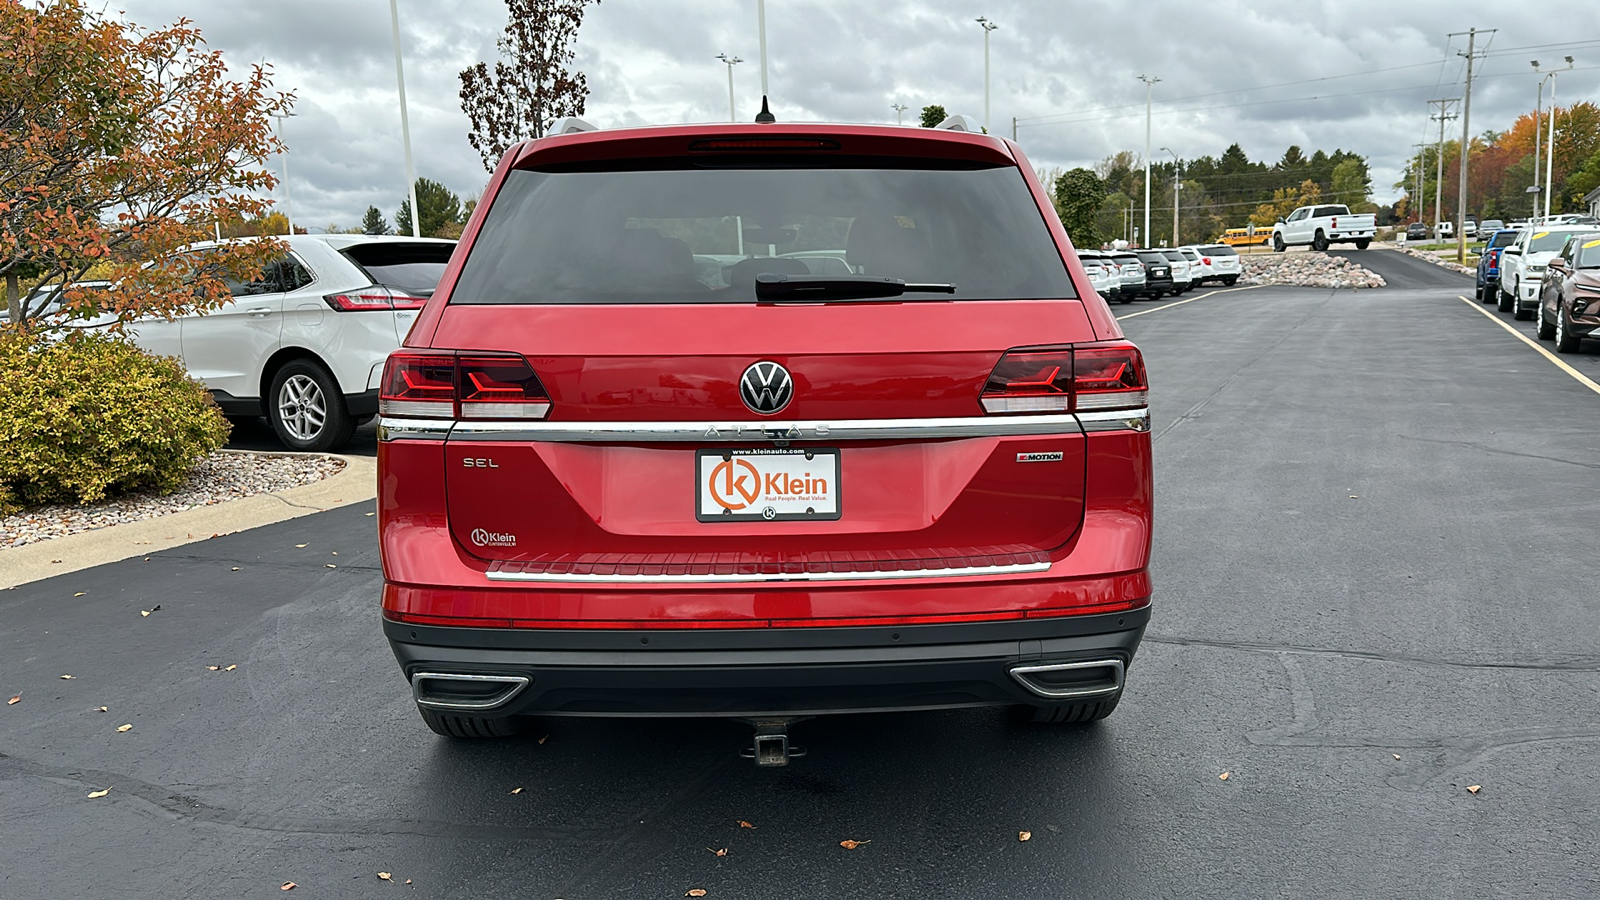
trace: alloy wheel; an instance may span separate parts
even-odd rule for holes
[[[302,374],[294,374],[284,381],[278,393],[277,404],[280,419],[285,429],[296,440],[309,442],[315,439],[323,430],[327,416],[326,399],[320,386],[311,378]]]

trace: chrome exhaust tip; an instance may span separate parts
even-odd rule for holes
[[[454,711],[486,711],[502,707],[531,683],[530,677],[515,675],[487,675],[427,672],[417,672],[411,679],[413,698],[418,706],[430,709]]]
[[[1013,666],[1008,672],[1019,684],[1038,696],[1053,700],[1106,698],[1116,695],[1123,687],[1125,664],[1120,658]]]

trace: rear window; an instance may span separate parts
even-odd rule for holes
[[[356,245],[343,249],[342,253],[364,270],[374,283],[401,290],[414,296],[426,297],[431,295],[439,283],[455,247],[453,243],[417,242],[413,243],[384,241]]]
[[[1514,231],[1498,231],[1492,236],[1488,245],[1489,249],[1507,247],[1514,243],[1519,234]]]
[[[1237,255],[1236,251],[1233,247],[1226,245],[1212,245],[1202,248],[1202,252],[1211,256],[1220,256]]]
[[[955,300],[1076,298],[1076,294],[1056,246],[1019,170],[1009,167],[950,169],[858,168],[750,168],[728,167],[597,172],[511,171],[496,197],[450,297],[452,303],[552,304],[754,302],[757,274],[886,276],[913,282],[955,284]]]
[[[1324,217],[1345,215],[1349,214],[1347,207],[1343,206],[1324,206],[1316,209],[1312,216],[1317,217]]]
[[[1175,250],[1163,251],[1163,254],[1168,260],[1176,262],[1186,262],[1187,258],[1179,251]]]

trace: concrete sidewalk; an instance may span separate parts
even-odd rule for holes
[[[339,473],[313,484],[242,498],[139,521],[124,523],[7,549],[0,551],[0,590],[117,561],[352,504],[370,501],[376,498],[376,460],[368,457],[339,455],[346,465]]]

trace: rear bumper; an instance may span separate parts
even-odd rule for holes
[[[746,629],[496,629],[423,626],[384,620],[386,636],[420,703],[438,709],[476,715],[683,716],[781,716],[1068,702],[1116,695],[1149,620],[1149,604],[1135,610],[1051,619],[896,626]],[[486,680],[431,679],[428,675],[489,676]]]

